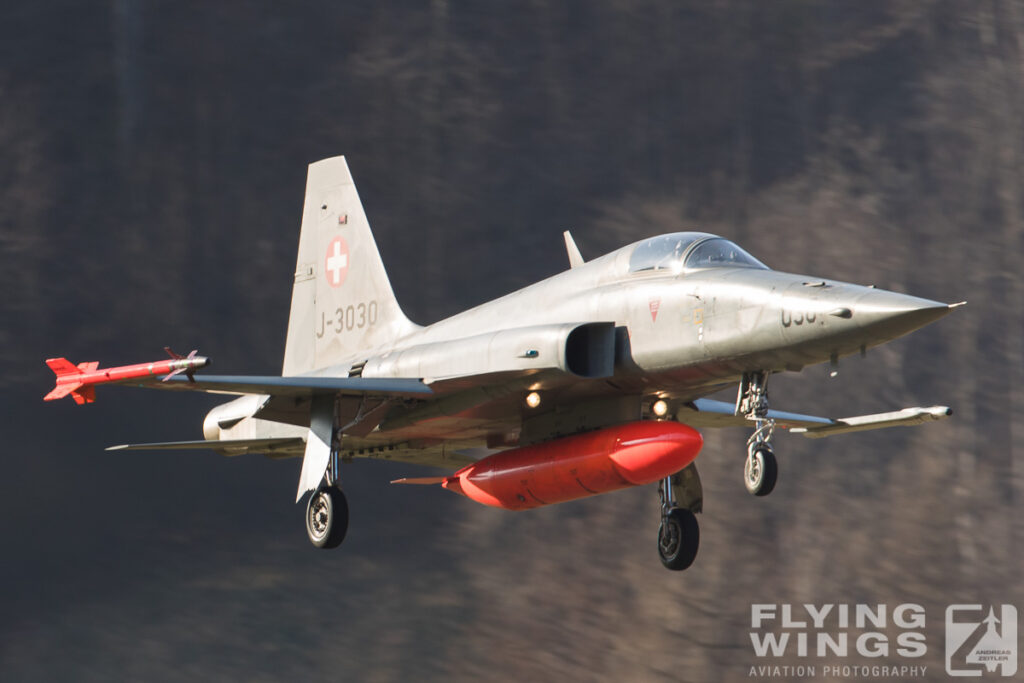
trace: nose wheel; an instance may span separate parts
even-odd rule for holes
[[[764,444],[753,444],[744,465],[744,483],[748,492],[756,496],[766,496],[771,493],[775,486],[777,480],[778,470],[777,461],[772,450]]]

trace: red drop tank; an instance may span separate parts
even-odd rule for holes
[[[691,427],[670,421],[639,421],[493,454],[461,469],[443,481],[442,486],[482,504],[514,510],[533,508],[654,482],[678,472],[694,460],[703,444],[702,436]]]

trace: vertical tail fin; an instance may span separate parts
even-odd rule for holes
[[[405,317],[396,300],[344,157],[333,157],[310,164],[309,168],[283,367],[283,375],[293,375],[357,359],[359,353],[411,332],[417,327]]]

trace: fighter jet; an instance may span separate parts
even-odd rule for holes
[[[948,314],[954,305],[848,283],[774,271],[729,239],[701,232],[679,232],[647,238],[586,262],[567,231],[564,235],[570,268],[538,283],[425,327],[410,322],[397,303],[344,156],[310,164],[281,376],[196,375],[159,377],[148,371],[117,382],[151,388],[238,395],[207,413],[202,440],[115,446],[111,449],[210,449],[228,456],[257,453],[273,458],[302,458],[296,502],[309,492],[305,517],[308,538],[317,548],[334,548],[344,540],[350,515],[341,486],[341,464],[367,457],[445,469],[442,475],[399,479],[395,483],[440,486],[487,505],[519,511],[640,485],[657,484],[662,510],[656,545],[663,565],[676,571],[690,566],[697,554],[703,493],[694,461],[703,443],[697,428],[735,426],[751,429],[742,469],[745,488],[757,497],[771,493],[779,474],[773,439],[779,429],[814,437],[938,420],[952,414],[947,406],[908,408],[890,413],[835,419],[771,410],[767,387],[771,375],[831,362],[900,337]],[[75,366],[58,358],[51,366],[65,370],[62,382],[82,383]],[[736,385],[736,402],[713,401],[708,395]],[[89,387],[127,375],[105,371],[92,378]]]

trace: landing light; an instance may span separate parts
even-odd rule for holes
[[[652,404],[652,412],[658,417],[663,417],[667,414],[668,410],[668,405],[666,401],[659,399]]]
[[[528,393],[525,399],[526,405],[530,408],[536,408],[540,405],[541,399],[540,395],[535,391]]]

